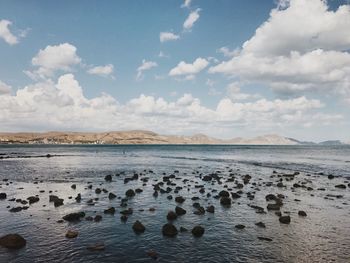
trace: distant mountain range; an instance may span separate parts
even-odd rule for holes
[[[117,131],[97,133],[81,132],[56,132],[34,133],[0,133],[0,144],[221,144],[244,145],[316,145],[317,143],[311,142],[305,142],[277,135],[266,135],[253,138],[241,138],[241,137],[225,140],[209,137],[203,134],[198,134],[190,136],[162,135],[149,131],[134,130],[130,131]],[[335,140],[318,143],[319,145],[335,145],[350,144]]]

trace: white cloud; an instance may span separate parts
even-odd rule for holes
[[[216,51],[220,53],[221,53],[226,57],[233,57],[239,54],[239,49],[231,50],[227,47],[222,47]]]
[[[177,40],[181,37],[180,36],[175,34],[171,32],[161,32],[160,35],[160,42],[164,42]]]
[[[6,95],[10,94],[12,89],[11,86],[8,85],[0,80],[0,96],[2,95]]]
[[[184,0],[184,3],[180,6],[183,8],[190,8],[190,5],[192,0]]]
[[[222,73],[239,78],[244,81],[259,82],[269,85],[273,90],[279,93],[296,95],[312,91],[319,91],[325,94],[334,93],[350,99],[350,52],[350,35],[348,34],[350,26],[350,5],[342,5],[336,11],[329,10],[326,1],[318,0],[291,0],[281,2],[276,9],[271,10],[270,18],[257,29],[254,36],[243,44],[242,49],[231,59],[209,69],[210,73]]]
[[[103,77],[111,76],[112,75],[114,70],[114,66],[112,64],[108,64],[104,66],[98,66],[91,68],[87,71],[89,74],[102,76]]]
[[[256,99],[260,97],[259,95],[255,94],[245,93],[241,92],[240,84],[236,82],[232,82],[234,83],[230,83],[227,87],[227,94],[229,98],[233,101],[245,100],[250,99]]]
[[[191,64],[192,63],[187,63],[183,61],[182,61],[174,68],[170,70],[169,75],[170,76],[190,75],[193,75],[198,73],[204,69],[209,65],[209,63],[206,59],[199,57]]]
[[[13,25],[12,24],[12,22],[7,20],[0,20],[0,38],[1,38],[7,43],[10,45],[14,45],[18,43],[19,42],[17,37],[10,31],[9,26]]]
[[[242,132],[254,130],[261,133],[266,130],[273,131],[279,127],[309,127],[313,125],[325,125],[342,119],[342,115],[325,114],[321,112],[323,105],[320,101],[303,97],[286,100],[273,100],[261,99],[251,102],[237,103],[228,98],[221,99],[216,108],[212,109],[202,105],[201,101],[190,94],[186,94],[175,100],[169,101],[161,97],[149,96],[143,94],[121,105],[115,98],[107,94],[103,94],[97,97],[89,99],[84,94],[83,89],[72,74],[66,74],[59,77],[56,83],[51,80],[44,80],[20,89],[13,95],[0,96],[0,121],[2,130],[32,131],[37,130],[57,130],[102,131],[110,130],[139,129],[153,130],[160,133],[173,133],[178,134],[202,132],[219,136],[223,134],[228,136],[234,127],[239,127]],[[326,122],[321,124],[321,120]]]
[[[200,16],[199,13],[201,10],[202,9],[198,8],[196,10],[191,12],[183,24],[183,28],[186,30],[191,30],[191,29],[196,21],[198,20]]]
[[[136,80],[142,80],[143,78],[143,72],[151,69],[152,68],[156,67],[159,65],[155,62],[151,61],[146,61],[144,58],[142,61],[142,64],[138,67],[137,72]]]
[[[55,46],[48,45],[45,49],[41,49],[36,56],[32,58],[32,65],[40,68],[32,72],[28,71],[24,72],[30,77],[35,78],[41,78],[52,77],[56,71],[63,71],[68,72],[72,70],[72,66],[80,63],[81,61],[80,57],[76,54],[77,48],[69,43],[62,43],[64,44],[54,45]]]

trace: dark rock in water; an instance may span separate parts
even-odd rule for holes
[[[201,206],[196,209],[198,210],[193,213],[197,215],[201,215],[205,214],[205,210],[204,207]]]
[[[3,200],[7,198],[7,194],[5,193],[0,193],[0,200]]]
[[[269,242],[273,240],[270,238],[258,236],[259,241],[260,240],[269,241]]]
[[[266,201],[276,200],[278,198],[273,194],[269,194],[265,196]]]
[[[177,235],[178,233],[178,231],[176,227],[172,224],[168,223],[169,224],[165,224],[162,228],[162,233],[164,236],[173,237]]]
[[[215,212],[215,208],[212,204],[211,206],[208,206],[206,210],[208,213],[214,213]]]
[[[95,191],[96,194],[99,194],[103,191],[99,188],[96,188]]]
[[[0,246],[10,249],[19,249],[25,246],[26,245],[26,241],[21,235],[17,234],[9,234],[0,238]]]
[[[194,227],[191,232],[192,232],[192,234],[196,237],[201,237],[204,233],[205,232],[204,228],[198,225]]]
[[[65,236],[68,238],[74,238],[78,236],[78,231],[73,230],[69,230],[67,231]]]
[[[145,231],[145,227],[141,222],[137,220],[133,225],[132,227],[135,233],[143,233]]]
[[[290,216],[281,216],[279,219],[280,222],[284,224],[288,224],[292,221],[291,220]]]
[[[257,226],[263,228],[267,227],[266,226],[263,222],[259,222],[255,224]]]
[[[168,200],[172,200],[173,199],[172,195],[168,195],[167,198]]]
[[[328,179],[331,179],[329,180],[334,179],[335,176],[331,174],[328,175]]]
[[[98,244],[90,245],[86,248],[91,251],[101,251],[105,250],[105,246],[104,243],[96,243]]]
[[[128,216],[126,215],[122,215],[120,218],[122,222],[126,222],[128,218]]]
[[[59,199],[59,197],[55,195],[49,195],[49,202],[53,202],[58,199]]]
[[[177,214],[175,212],[171,211],[169,211],[167,215],[167,219],[171,221],[176,219],[177,218]]]
[[[220,204],[224,206],[230,206],[231,204],[231,199],[228,197],[222,197],[220,200]]]
[[[143,192],[143,190],[139,188],[135,189],[136,194],[137,193],[139,193]]]
[[[72,184],[74,185],[71,185],[71,188],[75,190],[76,188],[76,184]]]
[[[244,229],[245,227],[245,225],[239,224],[234,226],[236,227],[234,228],[240,229]]]
[[[156,260],[158,257],[158,255],[156,251],[154,250],[149,250],[148,252],[147,250],[147,255],[153,259]]]
[[[228,192],[224,190],[223,190],[219,192],[219,196],[222,197],[229,197],[230,196],[229,192]]]
[[[61,199],[56,199],[54,202],[54,206],[57,207],[58,207],[64,204],[63,201],[65,200]]]
[[[84,219],[87,221],[93,221],[93,217],[91,216],[89,216]]]
[[[339,184],[335,186],[336,188],[345,189],[346,189],[346,185],[342,184]]]
[[[134,209],[130,208],[129,209],[121,211],[119,212],[124,215],[129,215],[133,214],[133,210]]]
[[[175,211],[178,216],[180,216],[186,214],[186,210],[178,206],[176,206]]]
[[[153,195],[154,197],[158,197],[158,191],[154,191]]]
[[[179,196],[175,198],[175,201],[178,203],[183,203],[185,200],[186,199],[181,196]]]
[[[80,202],[81,200],[81,195],[79,192],[76,198],[75,197],[76,202]]]
[[[95,222],[100,222],[102,220],[102,216],[100,215],[96,215],[94,219]]]
[[[189,230],[184,227],[180,227],[180,232],[187,232]]]
[[[112,180],[112,175],[106,175],[104,179],[105,179],[105,181],[111,182]]]
[[[14,207],[9,210],[11,212],[18,212],[22,211],[23,208],[21,207]]]
[[[135,191],[132,189],[130,189],[126,191],[125,195],[128,197],[134,197],[135,195]]]
[[[282,207],[278,204],[268,204],[267,206],[267,210],[280,210],[280,207]]]
[[[114,194],[110,192],[108,196],[108,197],[110,200],[115,198],[118,197]]]
[[[28,197],[27,199],[29,202],[29,204],[35,203],[39,201],[40,200],[39,197],[33,196]]]
[[[76,213],[71,213],[64,216],[63,219],[70,222],[77,221],[78,221],[82,218],[85,217],[85,213],[83,212],[78,212]]]
[[[233,192],[234,193],[231,193],[232,198],[235,199],[242,197],[237,193]]]
[[[111,207],[105,210],[104,211],[105,214],[110,214],[114,215],[115,213],[115,208],[113,207]]]
[[[305,211],[300,210],[299,212],[298,210],[298,215],[301,216],[306,217],[307,215]]]
[[[207,175],[203,177],[202,180],[205,181],[211,181],[212,179],[213,178],[209,175]]]

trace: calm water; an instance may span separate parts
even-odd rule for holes
[[[146,252],[151,249],[156,250],[159,255],[158,262],[350,262],[350,191],[348,186],[350,175],[350,146],[344,146],[202,146],[0,146],[0,179],[9,179],[9,184],[2,182],[0,192],[6,192],[9,198],[25,199],[29,196],[39,194],[40,202],[31,205],[28,210],[10,214],[9,208],[18,205],[7,200],[0,201],[0,236],[9,233],[19,233],[27,239],[27,248],[16,251],[9,251],[0,247],[0,262],[152,262]],[[177,227],[183,226],[190,229],[198,223],[206,228],[202,238],[195,238],[189,233],[179,233],[176,238],[162,237],[161,226],[167,222],[166,213],[177,205],[175,201],[166,199],[167,193],[153,198],[153,184],[162,179],[164,173],[169,175],[178,169],[180,180],[175,180],[177,185],[185,188],[178,193],[187,199],[181,206],[187,210],[187,214],[177,219],[174,223]],[[199,176],[217,171],[225,178],[234,172],[239,180],[241,175],[250,174],[252,178],[250,184],[244,187],[242,197],[234,201],[231,208],[222,208],[218,200],[205,195],[214,191],[234,187],[233,183],[214,184],[203,182]],[[280,224],[275,213],[257,214],[248,204],[258,205],[266,208],[265,195],[269,193],[281,193],[286,196],[282,212],[289,212],[292,220],[290,225]],[[104,188],[123,198],[127,189],[143,188],[143,192],[130,200],[127,205],[135,211],[125,224],[120,221],[120,199],[109,200],[106,193],[95,194],[95,187]],[[101,222],[55,223],[65,214],[82,210],[88,215],[100,214],[104,217]],[[199,202],[205,207],[212,203],[216,209],[215,214],[195,215],[191,199],[194,195],[200,197]],[[280,173],[301,172],[292,182],[285,182],[286,188],[276,188],[277,178],[272,176],[274,170]],[[64,200],[65,205],[55,209],[48,199],[50,189]],[[150,178],[145,187],[140,180],[124,184],[124,178],[133,176],[134,171]],[[140,220],[146,227],[145,234],[135,235],[131,227],[136,220]],[[107,249],[101,252],[89,252],[86,246],[103,241]],[[79,236],[75,239],[65,239],[65,232],[69,229],[79,230]],[[309,191],[301,187],[293,191],[290,187],[296,182],[302,182],[315,190]],[[113,177],[113,183],[104,182],[104,175],[125,172],[121,177]],[[103,210],[113,205],[118,211],[115,215],[104,215]],[[87,205],[86,200],[96,197],[100,198],[94,207]],[[205,184],[205,194],[199,193],[196,184]],[[308,215],[305,219],[298,216],[298,210],[305,210]],[[73,198],[81,192],[82,202],[78,205]],[[254,224],[260,221],[266,223],[266,229],[259,228]],[[247,227],[242,230],[235,230],[235,224],[243,224]],[[273,238],[271,242],[258,240],[258,236]],[[336,189],[335,184],[346,184],[347,189]],[[256,193],[252,201],[246,197],[247,192]],[[324,199],[328,195],[340,195],[343,197]],[[337,176],[332,181],[327,178],[328,173]],[[93,190],[87,189],[88,182],[93,183]],[[69,188],[73,182],[78,186],[76,190]],[[272,182],[273,186],[267,186],[262,182]],[[151,207],[157,208],[155,212],[147,211]],[[182,179],[189,179],[190,183],[183,183]],[[51,158],[45,158],[46,154],[55,155]],[[318,188],[326,188],[319,192]]]

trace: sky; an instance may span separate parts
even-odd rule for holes
[[[277,134],[302,140],[320,141],[337,139],[350,142],[350,6],[347,0],[177,0],[132,0],[107,1],[90,0],[36,1],[0,0],[0,132],[37,131],[82,131],[149,130],[163,134],[190,135],[200,133],[219,138],[252,137],[267,134]]]

